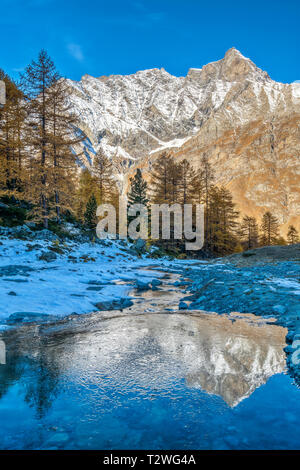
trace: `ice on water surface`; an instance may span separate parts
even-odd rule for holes
[[[20,329],[7,331],[2,334],[7,346],[7,364],[0,367],[0,396],[1,448],[112,448],[275,448],[299,446],[299,424],[293,413],[299,413],[298,391],[289,377],[284,374],[285,356],[284,352],[286,329],[250,316],[195,313],[148,313],[141,315],[137,313],[108,312],[101,317],[91,316],[74,323],[38,328],[30,325]],[[29,348],[28,336],[33,339]]]

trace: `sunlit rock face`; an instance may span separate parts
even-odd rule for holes
[[[154,390],[159,393],[172,395],[177,383],[183,380],[189,388],[199,388],[208,393],[220,396],[231,407],[235,406],[268,380],[272,375],[282,372],[285,367],[285,355],[283,351],[287,331],[283,328],[270,324],[251,316],[242,319],[238,315],[196,314],[164,314],[124,315],[110,313],[102,316],[101,322],[95,318],[77,326],[48,329],[45,327],[43,334],[29,330],[25,335],[17,338],[11,333],[5,338],[8,345],[18,351],[17,355],[29,357],[41,367],[46,386],[48,382],[52,384],[50,388],[52,393],[56,383],[68,382],[69,375],[83,387],[100,387],[102,391],[113,389],[122,394],[130,389],[144,389],[146,394]],[[27,334],[30,334],[30,350],[28,347]]]
[[[300,83],[284,84],[273,81],[268,75],[233,47],[225,55],[223,59],[206,65],[199,69],[190,69],[185,77],[174,77],[163,69],[144,70],[128,76],[117,75],[97,78],[86,75],[79,82],[69,81],[72,92],[71,103],[80,120],[80,130],[84,135],[82,163],[91,168],[94,153],[101,147],[115,162],[115,174],[120,182],[120,188],[126,189],[129,174],[137,165],[142,168],[146,176],[154,159],[166,149],[174,153],[174,158],[188,158],[195,166],[199,166],[199,156],[205,151],[216,172],[216,182],[229,187],[241,212],[258,217],[267,209],[276,211],[284,232],[290,222],[300,227],[300,191],[299,187],[300,163]]]

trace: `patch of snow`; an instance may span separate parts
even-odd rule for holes
[[[296,281],[290,279],[278,278],[272,278],[271,282],[281,287],[286,288],[292,290],[294,295],[300,295],[300,283]]]
[[[99,243],[79,243],[72,241],[58,245],[65,250],[65,254],[57,254],[57,259],[51,262],[42,261],[38,259],[42,252],[48,252],[49,248],[57,246],[53,242],[42,240],[26,241],[1,237],[0,264],[0,330],[6,327],[6,320],[13,314],[22,312],[63,317],[73,313],[82,314],[97,311],[96,303],[115,301],[128,296],[137,280],[148,282],[153,279],[153,271],[140,269],[144,267],[155,266],[159,269],[157,277],[161,276],[160,271],[172,269],[177,265],[182,267],[183,261],[171,261],[166,258],[156,259],[148,258],[144,255],[140,258],[130,253],[131,244],[116,240],[106,240]],[[4,268],[12,265],[24,267],[26,270],[16,270],[16,274],[3,274]],[[115,283],[121,279],[128,281],[123,284]],[[37,244],[41,246],[30,250],[30,246]],[[71,260],[69,256],[75,257],[76,263]],[[27,273],[26,268],[32,268]]]
[[[150,154],[153,154],[157,152],[165,150],[171,148],[178,148],[180,147],[189,140],[191,139],[191,136],[189,137],[179,139],[175,139],[171,141],[166,142],[162,142],[162,145],[151,151]]]
[[[224,82],[223,80],[217,80],[215,86],[215,91],[213,91],[212,96],[212,101],[215,108],[218,108],[223,102],[227,94],[231,88],[232,87],[232,83],[228,82]]]
[[[300,99],[300,83],[296,82],[291,84],[292,90],[292,94],[294,98],[299,99]]]
[[[116,150],[117,155],[127,159],[133,160],[137,160],[136,159],[126,152],[122,147],[118,146]]]

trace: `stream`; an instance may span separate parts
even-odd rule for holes
[[[284,349],[287,330],[272,321],[249,314],[221,315],[199,311],[178,311],[178,302],[183,295],[181,287],[176,286],[179,274],[159,272],[162,282],[156,290],[132,291],[133,305],[121,311],[107,311],[72,317],[50,324],[28,324],[2,332],[1,340],[6,344],[6,364],[0,365],[0,449],[282,449],[300,449],[300,391],[287,373]]]

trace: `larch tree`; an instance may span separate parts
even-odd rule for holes
[[[186,204],[190,204],[193,202],[195,189],[194,190],[193,184],[195,180],[195,170],[188,161],[185,159],[179,163],[179,178],[180,176],[179,185],[179,200],[182,205]]]
[[[244,244],[247,249],[249,249],[257,247],[259,243],[259,230],[257,222],[255,218],[256,217],[252,217],[245,215],[242,220],[239,231],[239,234],[241,238],[242,243]]]
[[[182,185],[182,168],[180,164],[175,162],[172,158],[169,163],[168,169],[169,175],[169,203],[172,204],[179,204],[181,203]]]
[[[68,99],[71,92],[66,80],[57,76],[57,78],[49,90],[50,98],[49,132],[50,152],[52,163],[52,169],[53,193],[56,217],[57,222],[60,223],[61,219],[61,213],[67,210],[74,210],[74,199],[75,195],[74,184],[76,177],[76,164],[75,160],[79,155],[75,153],[74,148],[83,138],[76,136],[76,132],[77,118],[74,114]]]
[[[158,205],[166,204],[170,205],[177,204],[181,204],[182,198],[182,168],[180,164],[175,161],[171,153],[163,153],[155,162],[152,169],[150,186],[151,202]],[[175,241],[174,236],[174,217],[172,213],[170,215],[170,240],[160,241],[164,248],[171,249],[172,251],[177,250],[180,243],[180,241]],[[162,227],[160,223],[160,234]]]
[[[29,199],[34,206],[34,216],[37,221],[42,221],[45,228],[48,228],[48,222],[50,215],[49,202],[53,194],[53,182],[51,176],[51,172],[52,166],[51,162],[50,131],[52,108],[50,89],[59,78],[54,64],[47,54],[43,49],[39,55],[37,60],[28,65],[22,77],[22,83],[23,89],[27,103],[26,130],[26,145],[31,152],[30,171],[29,173],[30,177],[27,194]]]
[[[91,196],[96,194],[97,190],[97,185],[95,179],[91,173],[86,167],[81,172],[79,177],[79,181],[76,196],[76,214],[80,221],[84,223],[84,215],[86,208],[86,206]]]
[[[68,95],[70,91],[65,80],[60,77],[53,62],[44,49],[39,54],[38,59],[34,61],[26,68],[21,80],[23,90],[26,101],[26,125],[25,144],[30,154],[30,159],[28,171],[29,177],[29,183],[27,187],[27,195],[34,207],[33,212],[35,219],[40,222],[47,228],[49,219],[55,218],[59,223],[62,209],[70,209],[72,204],[71,197],[72,193],[72,177],[75,166],[76,155],[71,147],[82,139],[73,136],[76,120],[68,104]]]
[[[204,153],[201,157],[199,162],[199,166],[196,172],[193,180],[194,194],[194,201],[199,204],[204,204],[204,246],[206,250],[210,246],[211,242],[210,238],[211,234],[210,225],[210,199],[214,182],[214,173],[211,165],[208,159],[208,155]]]
[[[110,159],[104,154],[102,150],[99,150],[95,156],[93,161],[92,172],[96,182],[97,186],[97,192],[96,196],[99,204],[110,202],[114,199],[117,191],[116,184],[112,177],[113,173],[113,165]]]
[[[209,205],[207,209],[208,213],[208,234],[207,247],[210,252],[221,255],[227,254],[235,251],[237,244],[237,231],[239,212],[235,210],[235,204],[233,201],[230,191],[224,187],[218,188],[215,186],[210,188]]]
[[[157,204],[170,203],[170,190],[171,192],[170,183],[170,166],[172,159],[169,154],[163,153],[154,163],[151,170],[151,182],[150,186],[151,190],[151,202]]]
[[[288,228],[287,239],[289,245],[300,243],[299,233],[298,232],[296,228],[292,225],[291,224]]]
[[[261,230],[262,234],[261,239],[261,244],[264,245],[269,245],[276,244],[277,241],[279,236],[279,223],[277,218],[269,211],[268,211],[263,215],[261,223]]]
[[[6,87],[6,103],[0,110],[0,194],[10,196],[21,197],[23,189],[23,180],[25,176],[24,168],[25,164],[25,156],[24,146],[22,138],[22,133],[25,115],[23,95],[16,83],[12,81],[4,71],[0,70],[0,80],[4,80]]]

